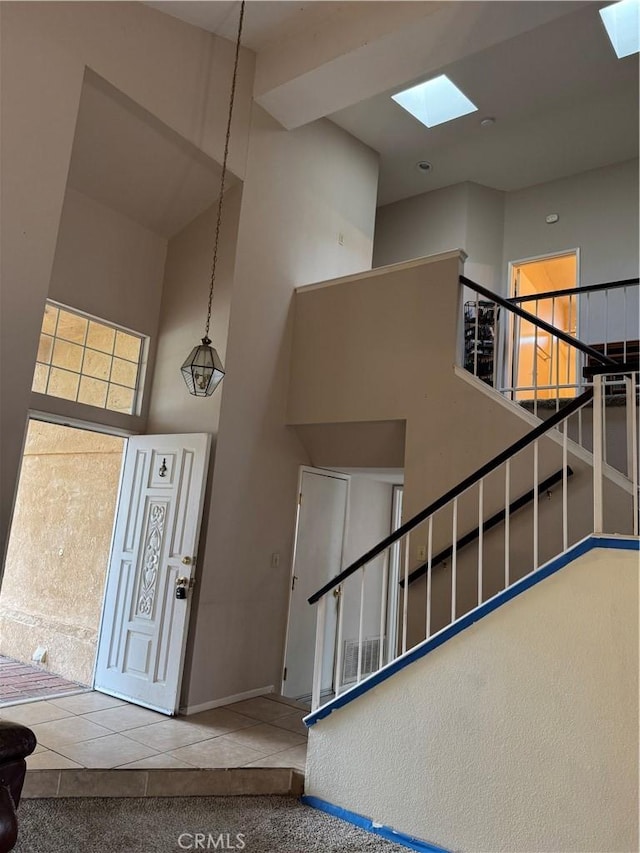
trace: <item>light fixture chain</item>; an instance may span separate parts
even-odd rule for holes
[[[220,183],[220,188],[211,272],[206,324],[204,337],[208,338],[210,325],[215,278],[217,263],[218,249],[221,226],[224,192],[227,168],[227,163],[233,110],[235,97],[241,38],[245,6],[245,0],[241,0],[240,12],[236,45],[234,67],[231,88],[227,126]]]

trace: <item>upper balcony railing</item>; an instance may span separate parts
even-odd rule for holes
[[[635,278],[583,287],[563,289],[504,299],[462,275],[460,281],[472,294],[464,303],[463,328],[463,364],[466,369],[510,398],[531,409],[536,416],[560,408],[562,400],[576,396],[585,388],[584,369],[594,365],[627,363],[638,358],[640,334],[639,280]],[[611,383],[607,390],[607,397],[624,395],[621,383]]]

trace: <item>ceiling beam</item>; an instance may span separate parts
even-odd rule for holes
[[[561,17],[589,4],[591,0],[551,0],[547,2],[524,2],[513,0],[475,2],[358,2],[336,5],[336,12],[300,33],[296,39],[272,42],[257,53],[254,99],[287,129],[293,129],[389,90],[393,90],[436,72],[449,64]]]

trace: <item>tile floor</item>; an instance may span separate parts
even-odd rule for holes
[[[309,711],[296,703],[274,695],[258,697],[193,715],[172,718],[97,692],[84,693],[0,708],[0,718],[22,723],[33,729],[38,741],[37,749],[27,760],[28,770],[85,769],[144,769],[235,768],[239,767],[282,768],[305,771],[307,733],[301,718]]]
[[[89,690],[87,687],[52,674],[45,670],[17,661],[5,656],[0,656],[0,707],[29,699],[53,697]]]

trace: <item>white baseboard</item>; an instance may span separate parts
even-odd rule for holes
[[[241,693],[214,700],[197,705],[193,705],[180,708],[180,713],[184,715],[190,715],[223,706],[275,692],[274,686],[270,685]]]

